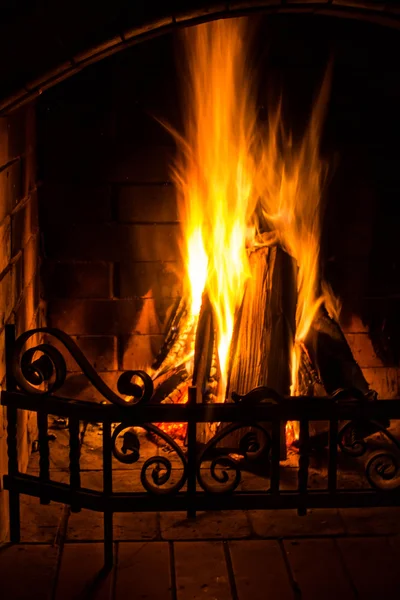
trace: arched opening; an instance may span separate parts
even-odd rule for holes
[[[148,39],[171,32],[181,27],[190,26],[215,19],[237,17],[250,14],[275,15],[314,15],[365,22],[396,29],[400,27],[399,10],[395,2],[382,4],[379,0],[368,2],[361,0],[300,2],[296,0],[246,0],[226,3],[201,2],[192,7],[192,1],[183,9],[179,2],[171,2],[161,7],[151,6],[145,9],[125,6],[123,1],[116,2],[111,6],[88,3],[84,6],[79,2],[59,3],[57,10],[37,3],[30,7],[6,7],[1,32],[1,51],[4,57],[12,55],[13,59],[3,64],[3,97],[0,103],[0,111],[4,114],[33,99],[48,89],[70,77],[92,64]]]
[[[181,132],[182,119],[176,57],[177,29],[214,19],[250,15],[259,23],[254,52],[260,77],[256,103],[260,121],[265,120],[280,91],[286,124],[300,138],[329,59],[333,53],[333,81],[320,151],[330,166],[321,244],[322,270],[343,305],[341,325],[354,357],[370,387],[385,399],[399,397],[399,334],[397,320],[399,259],[395,216],[398,187],[398,127],[397,110],[400,88],[397,79],[398,15],[394,9],[334,3],[233,3],[221,9],[206,8],[186,15],[160,16],[88,50],[85,44],[70,59],[45,76],[37,65],[35,81],[23,80],[24,89],[2,102],[0,190],[4,190],[4,212],[0,227],[3,244],[1,279],[4,323],[16,322],[18,335],[29,328],[47,324],[65,330],[78,343],[108,385],[115,386],[122,371],[150,366],[163,346],[182,293],[182,265],[178,247],[179,217],[170,166],[176,151],[174,139],[155,119],[165,119]],[[98,394],[84,383],[78,366],[71,360],[64,393],[99,401]],[[21,471],[27,467],[30,446],[37,436],[33,419],[21,441]],[[93,448],[99,431],[92,427],[90,443]],[[164,396],[174,392],[180,381],[172,382]]]

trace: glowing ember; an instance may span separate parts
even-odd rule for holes
[[[292,446],[299,439],[298,428],[298,424],[299,423],[290,421],[286,423],[285,431],[286,437],[286,445],[288,446]]]
[[[187,423],[156,423],[155,425],[160,428],[178,441],[184,442],[186,437],[187,427]],[[177,391],[180,392],[174,399],[174,403],[181,404],[185,404],[188,400],[188,389],[189,385],[187,382],[183,382],[178,386]]]

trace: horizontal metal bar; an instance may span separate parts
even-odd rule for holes
[[[307,508],[334,508],[400,506],[400,491],[394,492],[382,492],[370,490],[338,490],[334,497],[326,490],[309,490],[306,499],[302,498],[297,491],[281,491],[279,495],[266,492],[236,492],[232,494],[209,494],[202,492],[196,492],[194,499],[196,510],[290,509],[295,509],[305,502]],[[107,500],[102,493],[84,488],[74,491],[74,498],[78,499],[81,507],[104,513],[105,508],[111,508],[112,512],[186,511],[188,507],[187,494],[183,492],[173,495],[152,495],[144,492],[120,493],[115,493]],[[40,498],[40,493],[44,490],[47,496],[53,501],[70,504],[72,497],[71,488],[66,484],[52,482],[40,485],[39,479],[33,476],[25,475],[12,476],[4,475],[4,489]]]
[[[107,421],[137,425],[141,423],[174,422],[188,422],[191,418],[198,423],[211,422],[241,422],[245,425],[251,422],[260,422],[271,421],[275,419],[297,421],[301,420],[316,421],[328,421],[332,418],[341,420],[368,419],[400,419],[400,400],[380,400],[376,402],[367,402],[361,405],[341,404],[325,397],[309,397],[303,396],[287,398],[276,404],[260,403],[253,405],[228,403],[198,404],[194,406],[163,404],[158,405],[145,404],[123,407],[115,405],[72,400],[55,396],[46,396],[4,391],[1,395],[1,405],[32,411],[44,411],[50,414],[68,417],[76,417],[82,420],[101,422]]]

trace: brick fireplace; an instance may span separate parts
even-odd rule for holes
[[[1,325],[15,321],[18,335],[29,328],[47,325],[60,328],[71,335],[109,386],[114,388],[118,377],[123,370],[149,367],[161,346],[182,292],[178,237],[179,223],[170,167],[175,148],[171,137],[153,117],[163,118],[179,128],[180,118],[174,34],[168,34],[125,50],[85,69],[0,120],[1,265],[0,279]],[[343,302],[342,326],[351,349],[370,386],[383,398],[398,398],[400,388],[398,327],[395,316],[398,308],[400,258],[394,216],[399,186],[396,112],[400,90],[397,81],[397,34],[374,25],[326,19],[307,16],[267,18],[260,28],[270,44],[268,56],[260,50],[260,61],[265,63],[269,82],[279,82],[288,98],[287,110],[301,126],[308,109],[313,89],[323,70],[333,44],[335,56],[335,75],[322,150],[334,166],[328,190],[322,252],[327,277]],[[79,368],[71,359],[64,392],[99,400],[99,396],[80,374]],[[37,438],[35,417],[29,418],[19,441],[22,472],[26,467],[32,444]],[[0,471],[6,471],[5,418],[0,418]],[[0,491],[0,540],[6,536],[5,494]],[[309,41],[308,49],[299,49],[305,35]],[[6,374],[2,355],[1,380]],[[260,119],[265,110],[260,99]],[[361,42],[354,48],[354,36]]]
[[[165,36],[143,44],[92,67],[44,95],[37,104],[38,119],[39,204],[43,248],[42,277],[49,326],[61,328],[73,336],[107,382],[114,383],[120,371],[149,366],[160,348],[181,292],[177,209],[170,169],[175,150],[171,136],[154,119],[160,117],[179,127],[179,96],[174,57],[176,39]],[[328,20],[316,35],[313,19],[303,21],[303,31],[296,32],[296,19],[280,20],[280,38],[267,23],[263,31],[270,41],[270,58],[263,57],[269,93],[274,81],[284,86],[289,111],[296,115],[300,129],[332,43],[336,54],[336,71],[322,148],[331,164],[323,242],[325,271],[343,302],[342,325],[354,354],[372,388],[383,397],[398,396],[398,378],[393,314],[396,304],[397,247],[391,231],[390,214],[396,194],[395,174],[388,171],[395,164],[397,149],[387,143],[385,129],[373,124],[374,114],[379,121],[397,99],[394,71],[389,59],[383,75],[378,56],[371,64],[369,52],[360,55],[350,49],[356,26],[365,43],[371,29],[347,23],[340,24],[341,39]],[[305,31],[312,38],[314,51],[295,52]],[[383,77],[388,93],[384,106],[377,104]],[[72,386],[79,385],[78,366],[70,364]],[[386,240],[381,241],[378,224],[389,233]],[[294,95],[297,86],[309,87],[307,93]],[[370,100],[360,104],[368,89]],[[315,58],[317,46],[321,55]]]

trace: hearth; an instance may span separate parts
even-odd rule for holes
[[[315,506],[397,505],[398,501],[398,329],[396,317],[398,248],[391,214],[398,186],[396,168],[389,170],[387,158],[398,159],[397,136],[387,143],[382,131],[396,116],[398,89],[394,79],[397,36],[384,34],[374,26],[344,21],[337,32],[330,19],[304,18],[299,31],[297,17],[257,18],[214,21],[145,42],[90,67],[43,94],[34,107],[21,108],[4,122],[11,143],[1,172],[10,206],[2,225],[7,248],[1,280],[4,291],[5,390],[1,403],[7,407],[8,475],[3,479],[10,495],[11,539],[19,539],[19,494],[39,496],[41,504],[56,501],[104,512],[106,561],[112,562],[112,513],[133,510],[186,510],[189,517],[206,508],[297,508],[300,515]],[[91,453],[102,472],[102,489],[85,487],[80,474]],[[115,488],[115,471],[123,468],[125,478],[133,465],[135,478],[133,493]],[[54,481],[51,465],[53,453],[60,453],[70,483]],[[381,39],[374,62],[370,60],[371,30]],[[38,470],[25,476],[30,449]],[[382,60],[388,97],[381,100]],[[21,191],[21,172],[25,172],[26,186]],[[367,99],[356,121],[361,98]]]

